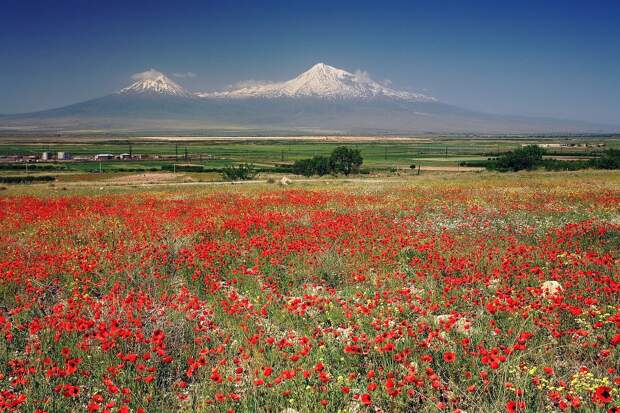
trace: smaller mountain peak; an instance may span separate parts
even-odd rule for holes
[[[335,67],[328,65],[322,62],[320,62],[312,66],[310,70],[337,70]]]
[[[133,74],[132,79],[136,81],[129,86],[123,89],[118,93],[125,94],[138,94],[161,95],[184,97],[188,97],[192,95],[181,86],[169,78],[164,74],[154,69],[150,69],[144,72]]]
[[[347,73],[346,71],[337,68],[326,64],[322,62],[321,62],[314,65],[304,73],[319,73],[323,74],[334,73]]]

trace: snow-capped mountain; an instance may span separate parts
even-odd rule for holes
[[[34,113],[0,116],[0,130],[67,131],[101,130],[106,131],[159,131],[171,133],[178,131],[199,131],[203,133],[260,134],[387,134],[436,133],[527,133],[594,132],[618,130],[610,127],[563,120],[489,114],[465,109],[444,103],[425,95],[396,90],[374,81],[364,72],[352,73],[320,63],[292,79],[284,82],[258,83],[212,93],[191,93],[157,70],[151,69],[133,76],[134,83],[116,93],[67,106]]]
[[[284,82],[258,84],[222,92],[198,93],[197,95],[204,98],[275,98],[286,97],[293,98],[302,97],[338,99],[364,99],[380,97],[402,99],[412,101],[435,101],[436,99],[422,94],[400,91],[385,86],[372,80],[366,73],[357,72],[352,73],[322,63],[318,63],[295,78]]]
[[[172,96],[179,97],[218,98],[222,99],[233,98],[316,98],[339,99],[357,99],[390,98],[411,101],[436,101],[436,99],[422,94],[396,90],[374,81],[364,72],[351,73],[341,69],[322,63],[318,63],[296,77],[290,80],[282,82],[259,82],[250,86],[239,87],[223,91],[196,93],[191,93],[159,71],[152,69],[134,75],[133,78],[136,82],[120,90],[119,94],[139,94]]]
[[[154,69],[151,69],[144,72],[134,75],[133,78],[136,82],[120,90],[118,93],[128,95],[134,94],[151,95],[160,95],[180,97],[191,97],[192,94],[162,73]]]

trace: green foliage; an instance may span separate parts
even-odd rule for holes
[[[330,157],[330,164],[333,172],[342,173],[347,176],[351,173],[358,172],[363,162],[363,159],[359,150],[355,149],[351,149],[344,146],[340,146],[333,151]]]
[[[162,171],[163,170],[169,171],[186,172],[204,172],[204,167],[201,165],[178,164],[166,164],[161,166]]]
[[[460,162],[459,165],[465,167],[484,167],[488,169],[497,169],[496,167],[496,163],[497,159],[495,158],[488,158],[487,160],[483,160],[465,161]]]
[[[598,169],[620,169],[620,150],[616,149],[610,149],[605,151],[603,156],[596,158],[589,160],[590,167]]]
[[[575,160],[543,159],[543,155],[546,153],[543,149],[534,145],[530,145],[505,154],[497,158],[490,158],[484,161],[469,161],[460,163],[461,166],[465,166],[486,167],[487,169],[496,170],[504,172],[509,171],[516,171],[525,169],[529,170],[539,167],[543,167],[547,170],[552,171],[573,171],[591,168],[594,169],[620,169],[620,150],[615,149],[611,149],[604,151],[602,156],[595,157],[591,159]]]
[[[314,156],[313,158],[307,159],[303,159],[295,161],[293,168],[294,173],[308,177],[313,175],[317,175],[321,176],[326,175],[332,172],[330,158],[323,156]]]
[[[37,170],[64,170],[68,169],[66,165],[44,164],[32,164],[20,163],[22,164],[14,163],[8,163],[4,164],[0,164],[0,170],[28,170],[32,171]]]
[[[44,175],[26,175],[22,176],[6,176],[0,177],[0,183],[13,184],[20,184],[38,182],[48,182],[53,181],[56,179],[54,176]]]
[[[552,159],[547,159],[542,161],[542,165],[546,170],[551,171],[573,171],[577,170],[586,169],[590,166],[589,162],[584,160],[575,161],[571,161]]]
[[[296,160],[292,168],[294,173],[308,177],[315,175],[323,176],[329,174],[336,174],[341,173],[345,175],[352,173],[359,173],[363,159],[358,149],[350,149],[344,146],[334,148],[334,150],[329,157],[323,156],[315,156],[309,159]]]
[[[537,145],[527,145],[527,146],[502,154],[497,160],[495,164],[495,169],[502,171],[508,171],[531,170],[541,164],[545,150]]]
[[[250,164],[246,163],[241,163],[243,164],[226,166],[222,171],[223,178],[229,181],[246,180],[250,180],[256,177],[258,172],[254,166]]]

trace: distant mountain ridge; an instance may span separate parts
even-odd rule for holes
[[[420,93],[400,91],[375,81],[362,71],[353,73],[324,64],[320,62],[294,78],[283,82],[260,82],[223,91],[191,93],[158,70],[151,69],[133,76],[134,83],[113,94],[55,109],[25,114],[0,116],[0,130],[59,131],[93,130],[116,131],[200,131],[204,133],[213,130],[242,134],[246,131],[273,133],[278,132],[312,134],[394,134],[429,133],[583,133],[609,132],[615,128],[582,122],[517,116],[493,115],[461,108],[441,102],[434,98]]]

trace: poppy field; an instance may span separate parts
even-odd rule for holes
[[[0,195],[0,412],[406,412],[611,412],[620,410],[620,174],[588,173],[488,175],[381,184],[332,184],[231,186],[208,189],[90,191]]]

